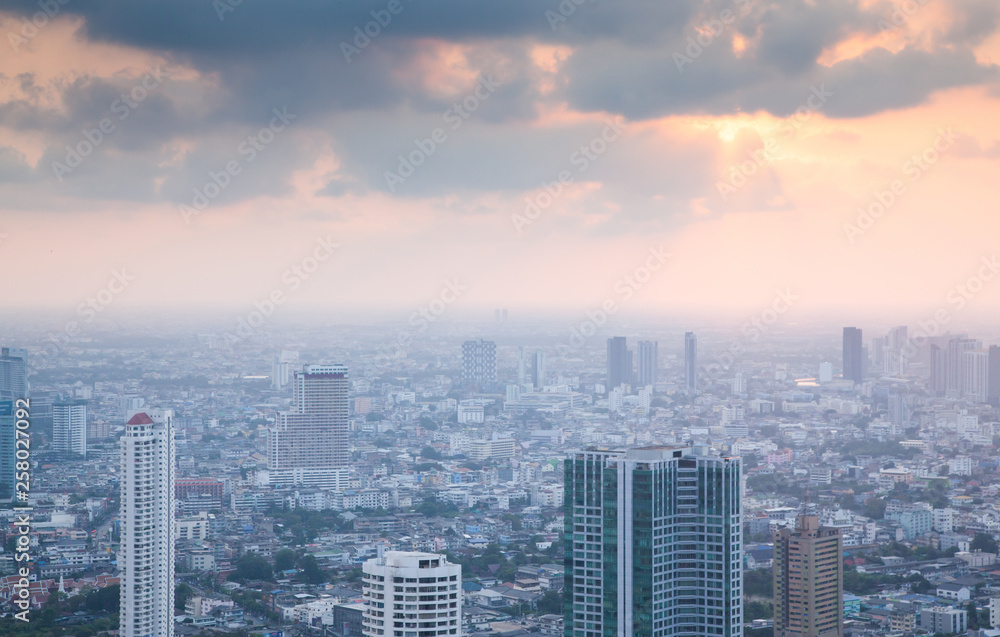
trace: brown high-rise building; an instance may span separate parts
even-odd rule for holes
[[[774,637],[843,637],[843,562],[842,539],[839,529],[820,526],[818,515],[803,514],[798,517],[794,529],[783,529],[774,534]]]

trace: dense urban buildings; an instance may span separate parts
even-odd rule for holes
[[[840,529],[821,526],[818,515],[805,512],[797,517],[794,528],[782,528],[774,535],[774,637],[843,637],[843,560],[842,539]]]
[[[132,445],[126,424],[140,413],[159,418],[147,403],[172,409],[176,456],[173,498],[175,582],[196,589],[176,599],[177,634],[210,629],[270,632],[323,625],[331,634],[361,633],[365,613],[362,565],[396,550],[440,555],[463,571],[460,615],[461,633],[618,635],[626,626],[640,633],[761,636],[820,633],[858,637],[907,636],[927,626],[985,626],[991,591],[1000,586],[995,548],[998,537],[996,458],[1000,413],[971,388],[978,372],[963,365],[988,350],[989,339],[949,332],[925,340],[895,325],[862,345],[870,371],[860,385],[833,372],[843,343],[840,326],[812,335],[773,333],[726,366],[697,367],[697,392],[688,392],[688,361],[680,348],[664,353],[654,343],[683,341],[684,327],[634,326],[632,383],[607,388],[607,338],[593,338],[568,356],[536,357],[559,349],[540,327],[502,323],[496,327],[497,380],[488,391],[464,380],[464,334],[431,338],[383,360],[385,332],[296,332],[237,350],[204,334],[197,343],[163,337],[162,352],[121,347],[79,362],[50,361],[32,376],[31,505],[39,525],[32,533],[38,608],[62,577],[69,598],[127,581],[131,502],[121,509],[121,448]],[[802,537],[813,533],[812,519],[798,520],[807,488],[820,539],[835,529],[843,547],[843,560],[814,548],[815,576],[794,581],[795,569],[810,567]],[[931,392],[934,353],[944,354],[943,378],[950,372],[949,345],[966,339],[977,345],[961,350],[957,391],[950,396]],[[64,414],[86,402],[87,455],[64,452]],[[731,333],[706,328],[697,338],[710,353],[732,345]],[[289,370],[286,383],[271,379],[299,357],[317,362]],[[0,443],[11,483],[18,451]],[[15,419],[0,415],[0,433],[14,443]],[[18,572],[12,550],[0,556],[4,576]],[[795,604],[823,609],[800,626]],[[741,520],[717,509],[738,495]],[[844,585],[840,595],[833,577],[838,561]],[[331,431],[342,422],[341,448]],[[11,595],[0,580],[0,604]],[[533,372],[545,365],[543,383]]]
[[[610,637],[616,635],[739,635],[743,629],[742,575],[743,571],[741,485],[740,458],[705,455],[704,449],[676,446],[655,446],[616,451],[587,450],[572,454],[565,462],[565,517],[566,573],[564,597],[566,634],[581,637]]]
[[[462,635],[462,565],[450,563],[444,555],[421,552],[386,551],[383,555],[366,561],[363,566],[363,589],[364,601],[363,634],[367,637],[387,637],[399,635],[416,635],[430,637]]]
[[[118,554],[118,566],[121,572],[120,634],[124,637],[169,637],[174,634],[175,554],[174,493],[175,459],[173,410],[163,409],[136,413],[127,421],[121,443],[121,503],[120,516],[121,542]]]

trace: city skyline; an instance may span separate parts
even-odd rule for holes
[[[65,0],[0,1],[0,403],[0,635],[24,636],[449,637],[1000,637],[1000,223],[993,184],[1000,156],[1000,0],[491,0],[304,2]]]

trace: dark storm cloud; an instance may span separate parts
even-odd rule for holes
[[[170,80],[154,70],[141,77],[125,80],[110,81],[102,78],[77,77],[61,89],[62,108],[46,107],[42,98],[43,88],[36,85],[33,75],[25,74],[18,76],[22,97],[0,105],[0,123],[18,130],[43,132],[53,136],[54,143],[73,144],[83,131],[99,128],[102,120],[109,120],[113,125],[110,133],[102,136],[101,145],[132,150],[155,147],[168,135],[203,125],[186,117],[177,111],[175,102],[166,96],[165,84]],[[132,99],[133,93],[142,99]]]
[[[383,12],[390,0],[329,1],[317,0],[285,2],[245,0],[236,5],[234,0],[177,0],[137,3],[120,0],[73,0],[60,8],[62,13],[81,16],[86,20],[85,33],[90,39],[167,52],[214,58],[232,55],[264,56],[282,50],[292,49],[315,42],[351,42],[355,27],[362,27],[373,19],[371,11]],[[578,6],[571,0],[565,2],[573,11],[554,27],[546,12],[560,13],[560,0],[508,0],[472,3],[465,0],[441,0],[434,2],[399,0],[401,8],[388,22],[379,38],[437,38],[455,41],[527,37],[543,40],[587,39],[592,37],[655,38],[663,29],[683,27],[700,2],[675,2],[587,0]],[[32,2],[0,0],[0,9],[24,14],[38,11],[38,6]]]
[[[692,26],[722,26],[721,32],[701,37],[694,29],[654,47],[637,47],[625,42],[606,40],[577,50],[565,67],[567,100],[582,110],[610,110],[634,118],[652,118],[686,113],[725,114],[764,111],[783,118],[796,110],[815,86],[825,86],[838,95],[823,112],[830,117],[858,117],[923,103],[935,90],[996,80],[996,66],[979,64],[969,48],[945,47],[931,53],[906,49],[895,54],[879,48],[863,56],[828,67],[817,63],[819,55],[853,32],[876,33],[882,11],[863,12],[852,4],[806,3],[788,0],[754,8],[753,4],[743,17],[723,26],[720,14],[702,13]],[[730,30],[737,30],[748,40],[747,49],[738,55],[730,44]]]
[[[419,38],[467,42],[515,40],[520,51],[517,67],[519,90],[507,89],[508,108],[498,112],[517,119],[530,114],[534,95],[523,54],[529,42],[569,44],[576,50],[561,74],[569,89],[562,93],[576,109],[615,111],[633,119],[694,112],[720,113],[755,107],[777,113],[792,106],[784,102],[804,83],[829,81],[835,72],[816,66],[819,54],[853,32],[874,32],[890,5],[864,10],[853,0],[835,3],[798,0],[718,0],[594,2],[515,0],[491,2],[400,0],[398,14],[387,13],[388,0],[357,2],[276,2],[176,0],[170,2],[136,3],[119,0],[72,0],[61,11],[85,18],[82,32],[87,38],[155,51],[220,77],[227,103],[218,117],[251,118],[277,104],[294,103],[307,119],[314,113],[390,108],[403,104],[418,110],[439,110],[447,104],[400,78],[398,72],[413,55]],[[977,35],[996,29],[996,10],[982,2],[967,0],[957,5],[956,34]],[[864,99],[866,113],[918,103],[935,89],[956,85],[954,78],[935,75],[918,82],[922,90],[896,93],[885,100]],[[684,53],[697,28],[722,16],[729,11],[737,17],[679,73],[675,53]],[[342,46],[355,44],[355,30],[373,21],[372,11],[389,18],[375,38],[346,61]],[[964,82],[980,81],[987,76],[972,57],[953,58],[945,64]],[[877,73],[896,73],[900,65],[885,63],[856,71],[878,82]],[[738,58],[730,45],[731,31],[738,31],[749,41],[749,49]],[[36,10],[32,3],[0,1],[0,8]],[[761,93],[774,94],[774,100],[756,97]],[[950,56],[944,49],[933,56]]]
[[[27,181],[31,178],[31,168],[27,163],[24,156],[17,150],[7,146],[0,146],[0,184],[15,183],[23,183]]]
[[[746,20],[741,22],[742,29],[749,36],[759,35],[759,45],[754,53],[755,61],[762,66],[777,69],[787,76],[792,77],[805,73],[812,69],[823,50],[839,41],[847,34],[855,30],[868,31],[872,23],[872,19],[851,3],[821,3],[809,4],[788,1],[769,5],[759,11],[752,11]]]
[[[274,107],[287,107],[298,116],[294,128],[328,133],[343,161],[343,179],[330,185],[331,192],[386,190],[384,171],[396,168],[395,156],[411,148],[414,137],[427,135],[457,98],[423,83],[415,57],[427,51],[423,39],[483,45],[468,49],[468,67],[502,84],[475,116],[476,123],[457,133],[432,161],[394,194],[422,196],[457,190],[514,190],[535,187],[561,166],[580,129],[540,133],[529,125],[540,104],[566,101],[572,110],[621,114],[631,121],[681,114],[724,114],[764,111],[783,117],[795,112],[819,86],[834,94],[822,109],[827,117],[857,117],[922,103],[938,89],[995,81],[995,68],[978,63],[968,47],[997,29],[997,8],[988,1],[964,0],[955,4],[956,20],[945,38],[949,45],[926,50],[876,51],[827,67],[816,62],[822,53],[854,33],[876,33],[891,4],[864,9],[856,1],[758,0],[586,0],[508,0],[489,2],[400,0],[402,9],[364,47],[354,31],[373,21],[372,10],[384,19],[389,0],[359,2],[187,0],[136,3],[119,0],[70,0],[59,12],[84,18],[79,37],[156,52],[171,64],[191,66],[219,83],[217,88],[171,80],[139,106],[61,188],[68,195],[183,202],[232,151],[231,142],[260,126]],[[0,156],[0,180],[51,180],[50,162],[59,161],[85,128],[97,125],[131,81],[81,77],[61,87],[63,110],[41,109],[42,88],[25,74],[17,99],[0,105],[0,126],[46,133],[50,146],[33,175]],[[281,195],[291,172],[311,164],[321,152],[294,135],[254,169],[262,172],[223,194],[220,203],[263,194]],[[539,94],[542,72],[528,56],[537,43],[571,46],[573,52],[554,78],[554,92]],[[691,47],[692,38],[728,16],[735,16],[704,46]],[[179,139],[197,143],[178,163],[169,161],[167,146]],[[39,9],[36,3],[0,0],[0,9],[29,15]],[[741,55],[734,52],[731,38],[738,32],[748,43]],[[361,47],[345,58],[344,43]]]
[[[994,33],[1000,21],[1000,5],[994,0],[954,0],[955,20],[949,28],[945,35],[948,42],[961,46],[966,46],[978,44]]]
[[[845,61],[833,66],[825,76],[828,88],[841,91],[830,102],[826,114],[835,117],[860,117],[887,109],[900,108],[923,102],[935,90],[997,80],[997,70],[995,66],[986,67],[978,65],[971,51],[942,51],[931,53],[907,48],[894,55],[880,48],[859,58]]]

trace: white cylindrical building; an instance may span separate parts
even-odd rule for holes
[[[120,637],[172,637],[174,633],[174,470],[173,411],[165,409],[136,413],[127,421],[122,443],[121,504],[120,516],[121,540],[118,562],[121,573],[120,613]]]
[[[380,557],[366,561],[363,566],[363,582],[365,610],[363,621],[363,634],[372,637],[432,637],[461,635],[462,592],[461,565],[450,563],[445,556],[432,553],[387,551]]]

